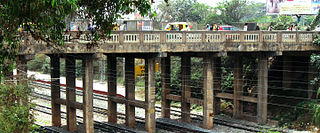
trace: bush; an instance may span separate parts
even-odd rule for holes
[[[34,104],[31,103],[31,99],[29,97],[31,94],[32,88],[29,87],[24,85],[17,85],[13,83],[4,83],[0,85],[0,132],[3,133],[14,133],[12,132],[21,133],[25,133],[30,131],[28,130],[31,130],[34,119],[33,113],[34,112],[30,111],[33,106],[34,108]]]

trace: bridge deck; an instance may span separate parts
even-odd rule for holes
[[[98,45],[93,45],[90,40],[91,36],[90,32],[68,32],[64,34],[65,46],[57,46],[47,45],[47,43],[40,40],[35,40],[26,33],[21,43],[20,52],[22,54],[27,54],[42,53],[46,54],[55,53],[139,53],[180,52],[253,52],[264,51],[279,52],[302,51],[316,51],[320,50],[320,47],[312,43],[316,32],[306,32],[300,31],[296,32],[288,31],[189,31],[185,32],[173,31],[114,31],[109,39],[102,39],[96,42]]]

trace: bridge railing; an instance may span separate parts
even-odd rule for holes
[[[182,44],[191,43],[219,43],[223,42],[246,43],[257,43],[261,42],[274,43],[312,43],[314,36],[317,32],[295,31],[114,31],[109,38],[102,39],[97,42],[107,44],[124,44],[128,43],[132,44],[147,43],[178,43]],[[90,32],[68,32],[63,35],[64,37],[65,43],[72,43],[77,42],[79,43],[93,40]],[[29,41],[31,38],[24,34],[22,41],[24,41],[27,37]],[[38,43],[46,43],[40,40],[34,40]]]

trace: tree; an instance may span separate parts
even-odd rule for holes
[[[19,44],[19,38],[16,36],[22,33],[17,30],[20,28],[31,33],[34,38],[41,39],[53,45],[63,45],[63,33],[65,30],[67,22],[64,20],[78,18],[91,19],[98,28],[94,34],[97,39],[111,33],[113,27],[112,25],[122,14],[126,14],[137,11],[142,15],[146,15],[151,8],[149,0],[122,0],[120,1],[108,0],[39,0],[2,0],[0,3],[0,62],[0,71],[3,74],[11,68],[16,55]]]
[[[235,22],[241,22],[251,19],[261,17],[264,13],[265,15],[264,4],[262,3],[256,3],[250,2],[246,0],[228,0],[218,3],[218,5],[215,9],[219,17],[218,17],[220,21],[224,24],[231,24]]]

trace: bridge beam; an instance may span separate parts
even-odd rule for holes
[[[155,83],[155,63],[156,65],[155,59],[157,58],[149,58],[145,59],[145,100],[146,104],[145,113],[145,126],[146,130],[150,133],[155,133],[156,131],[155,111],[155,100],[156,102],[155,95],[156,88]]]
[[[268,59],[266,55],[260,54],[258,58],[258,85],[257,90],[258,88],[258,92],[257,115],[257,119],[258,123],[263,124],[265,124],[267,121],[267,107],[268,85]]]
[[[234,106],[233,111],[233,117],[238,118],[240,118],[242,116],[243,112],[243,103],[244,102],[240,101],[240,96],[241,98],[243,94],[243,90],[242,85],[243,84],[242,77],[243,70],[242,59],[239,54],[238,56],[234,56],[234,85],[233,102]]]
[[[92,55],[87,56],[82,60],[83,78],[83,120],[85,133],[92,133],[94,132],[93,109],[93,60]]]
[[[161,76],[162,88],[161,99],[162,97],[161,105],[162,109],[161,112],[161,117],[164,118],[170,118],[170,108],[171,100],[169,100],[167,99],[167,95],[170,94],[170,84],[171,80],[170,75],[171,71],[170,69],[171,65],[170,60],[170,55],[169,57],[161,58]]]
[[[182,80],[182,93],[181,95],[182,99],[181,99],[182,121],[189,123],[191,122],[190,115],[190,102],[189,104],[187,100],[190,99],[191,95],[190,80],[191,82],[191,57],[187,55],[183,55],[182,57],[181,55],[181,62]]]
[[[117,88],[117,77],[116,72],[117,74],[116,61],[116,56],[109,54],[111,55],[107,55],[107,62],[108,68],[107,66],[108,80],[108,96],[114,97],[116,96]],[[117,123],[117,103],[112,100],[108,100],[108,122],[115,124]]]
[[[66,55],[66,76],[66,91],[67,109],[67,129],[72,132],[77,130],[76,119],[76,108],[72,107],[72,103],[76,101],[75,84],[76,77],[75,72],[76,74],[75,67],[75,61],[74,57],[70,55]]]
[[[51,102],[52,120],[52,126],[59,127],[61,126],[61,105],[55,102],[57,100],[55,99],[60,99],[60,57],[57,55],[50,55],[51,77]]]
[[[135,86],[134,67],[135,69],[134,57],[127,56],[125,59],[125,94],[126,100],[130,101],[131,100],[135,100]],[[129,127],[134,127],[135,125],[135,106],[129,104],[129,102],[126,102],[126,107],[125,111],[126,119],[125,117],[126,123],[126,125]]]

